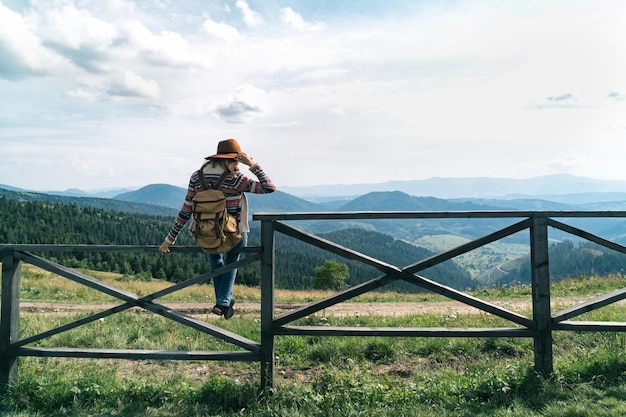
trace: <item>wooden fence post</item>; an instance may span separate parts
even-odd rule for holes
[[[533,319],[537,326],[537,334],[534,338],[534,350],[535,370],[546,377],[553,372],[553,347],[550,299],[550,281],[548,247],[547,216],[535,215],[530,228],[531,252],[531,269],[532,291]]]
[[[273,388],[274,380],[274,356],[275,349],[272,328],[274,316],[274,303],[275,299],[274,292],[275,279],[274,270],[274,259],[275,255],[274,240],[274,225],[273,221],[263,220],[261,224],[261,241],[262,249],[261,272],[261,353],[261,389],[263,393],[268,388]]]
[[[0,311],[0,394],[4,394],[8,388],[10,383],[17,377],[17,370],[18,360],[16,356],[12,354],[10,349],[11,343],[19,339],[19,316],[21,267],[20,269],[20,260],[14,257],[14,251],[2,253],[2,289]]]

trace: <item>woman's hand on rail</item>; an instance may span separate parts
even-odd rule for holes
[[[166,241],[164,241],[159,247],[159,252],[162,253],[170,253],[170,243]]]

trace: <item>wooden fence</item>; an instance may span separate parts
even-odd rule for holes
[[[534,342],[534,367],[537,372],[548,376],[553,370],[553,331],[626,331],[626,322],[590,322],[570,319],[626,298],[626,289],[621,289],[555,313],[551,312],[548,227],[594,242],[621,253],[626,253],[626,247],[555,219],[626,218],[625,211],[466,211],[462,212],[375,212],[256,214],[252,218],[261,222],[261,246],[242,249],[245,254],[239,262],[205,273],[146,296],[139,296],[33,254],[33,252],[157,252],[157,246],[35,245],[1,244],[0,251],[2,266],[2,287],[0,313],[0,393],[17,377],[19,356],[49,357],[186,360],[215,360],[260,362],[261,389],[274,386],[275,337],[286,335],[417,337],[519,337],[532,338]],[[361,220],[375,221],[383,219],[510,219],[512,224],[455,248],[405,266],[395,266],[298,229],[288,222],[339,220],[348,221]],[[486,328],[398,328],[328,327],[291,325],[296,321],[339,303],[385,286],[397,280],[402,280],[511,322],[510,327]],[[532,294],[532,316],[528,317],[482,300],[419,275],[419,272],[524,230],[529,230]],[[222,339],[240,349],[231,351],[142,350],[130,349],[106,349],[32,346],[38,341],[132,308],[139,307],[201,332]],[[277,317],[274,303],[275,233],[281,233],[349,260],[359,262],[380,271],[380,276]],[[260,261],[261,269],[261,341],[251,340],[158,303],[160,297],[209,280],[215,275]],[[22,261],[117,298],[121,304],[36,335],[20,338],[20,275]],[[181,253],[200,252],[197,247],[172,247],[173,251]]]

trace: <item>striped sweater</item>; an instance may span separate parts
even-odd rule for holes
[[[226,201],[227,211],[238,219],[241,232],[249,232],[247,213],[247,203],[244,192],[259,194],[272,193],[276,188],[271,180],[258,164],[254,164],[248,169],[256,176],[258,180],[251,179],[240,173],[236,178],[232,175],[228,175],[225,179],[220,189],[226,196]],[[175,242],[181,230],[190,219],[192,215],[193,199],[196,193],[202,190],[202,186],[197,171],[191,175],[186,196],[180,211],[175,220],[165,240],[171,244]],[[202,170],[207,181],[214,183],[218,181],[223,171],[221,168],[209,164]]]

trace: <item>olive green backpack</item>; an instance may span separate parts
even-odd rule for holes
[[[205,253],[224,253],[228,252],[241,241],[242,235],[239,231],[236,217],[228,213],[226,207],[226,198],[220,188],[229,173],[228,171],[224,172],[216,183],[207,182],[201,168],[197,173],[203,189],[195,194],[193,201],[193,220],[189,228],[193,235],[197,243]]]

